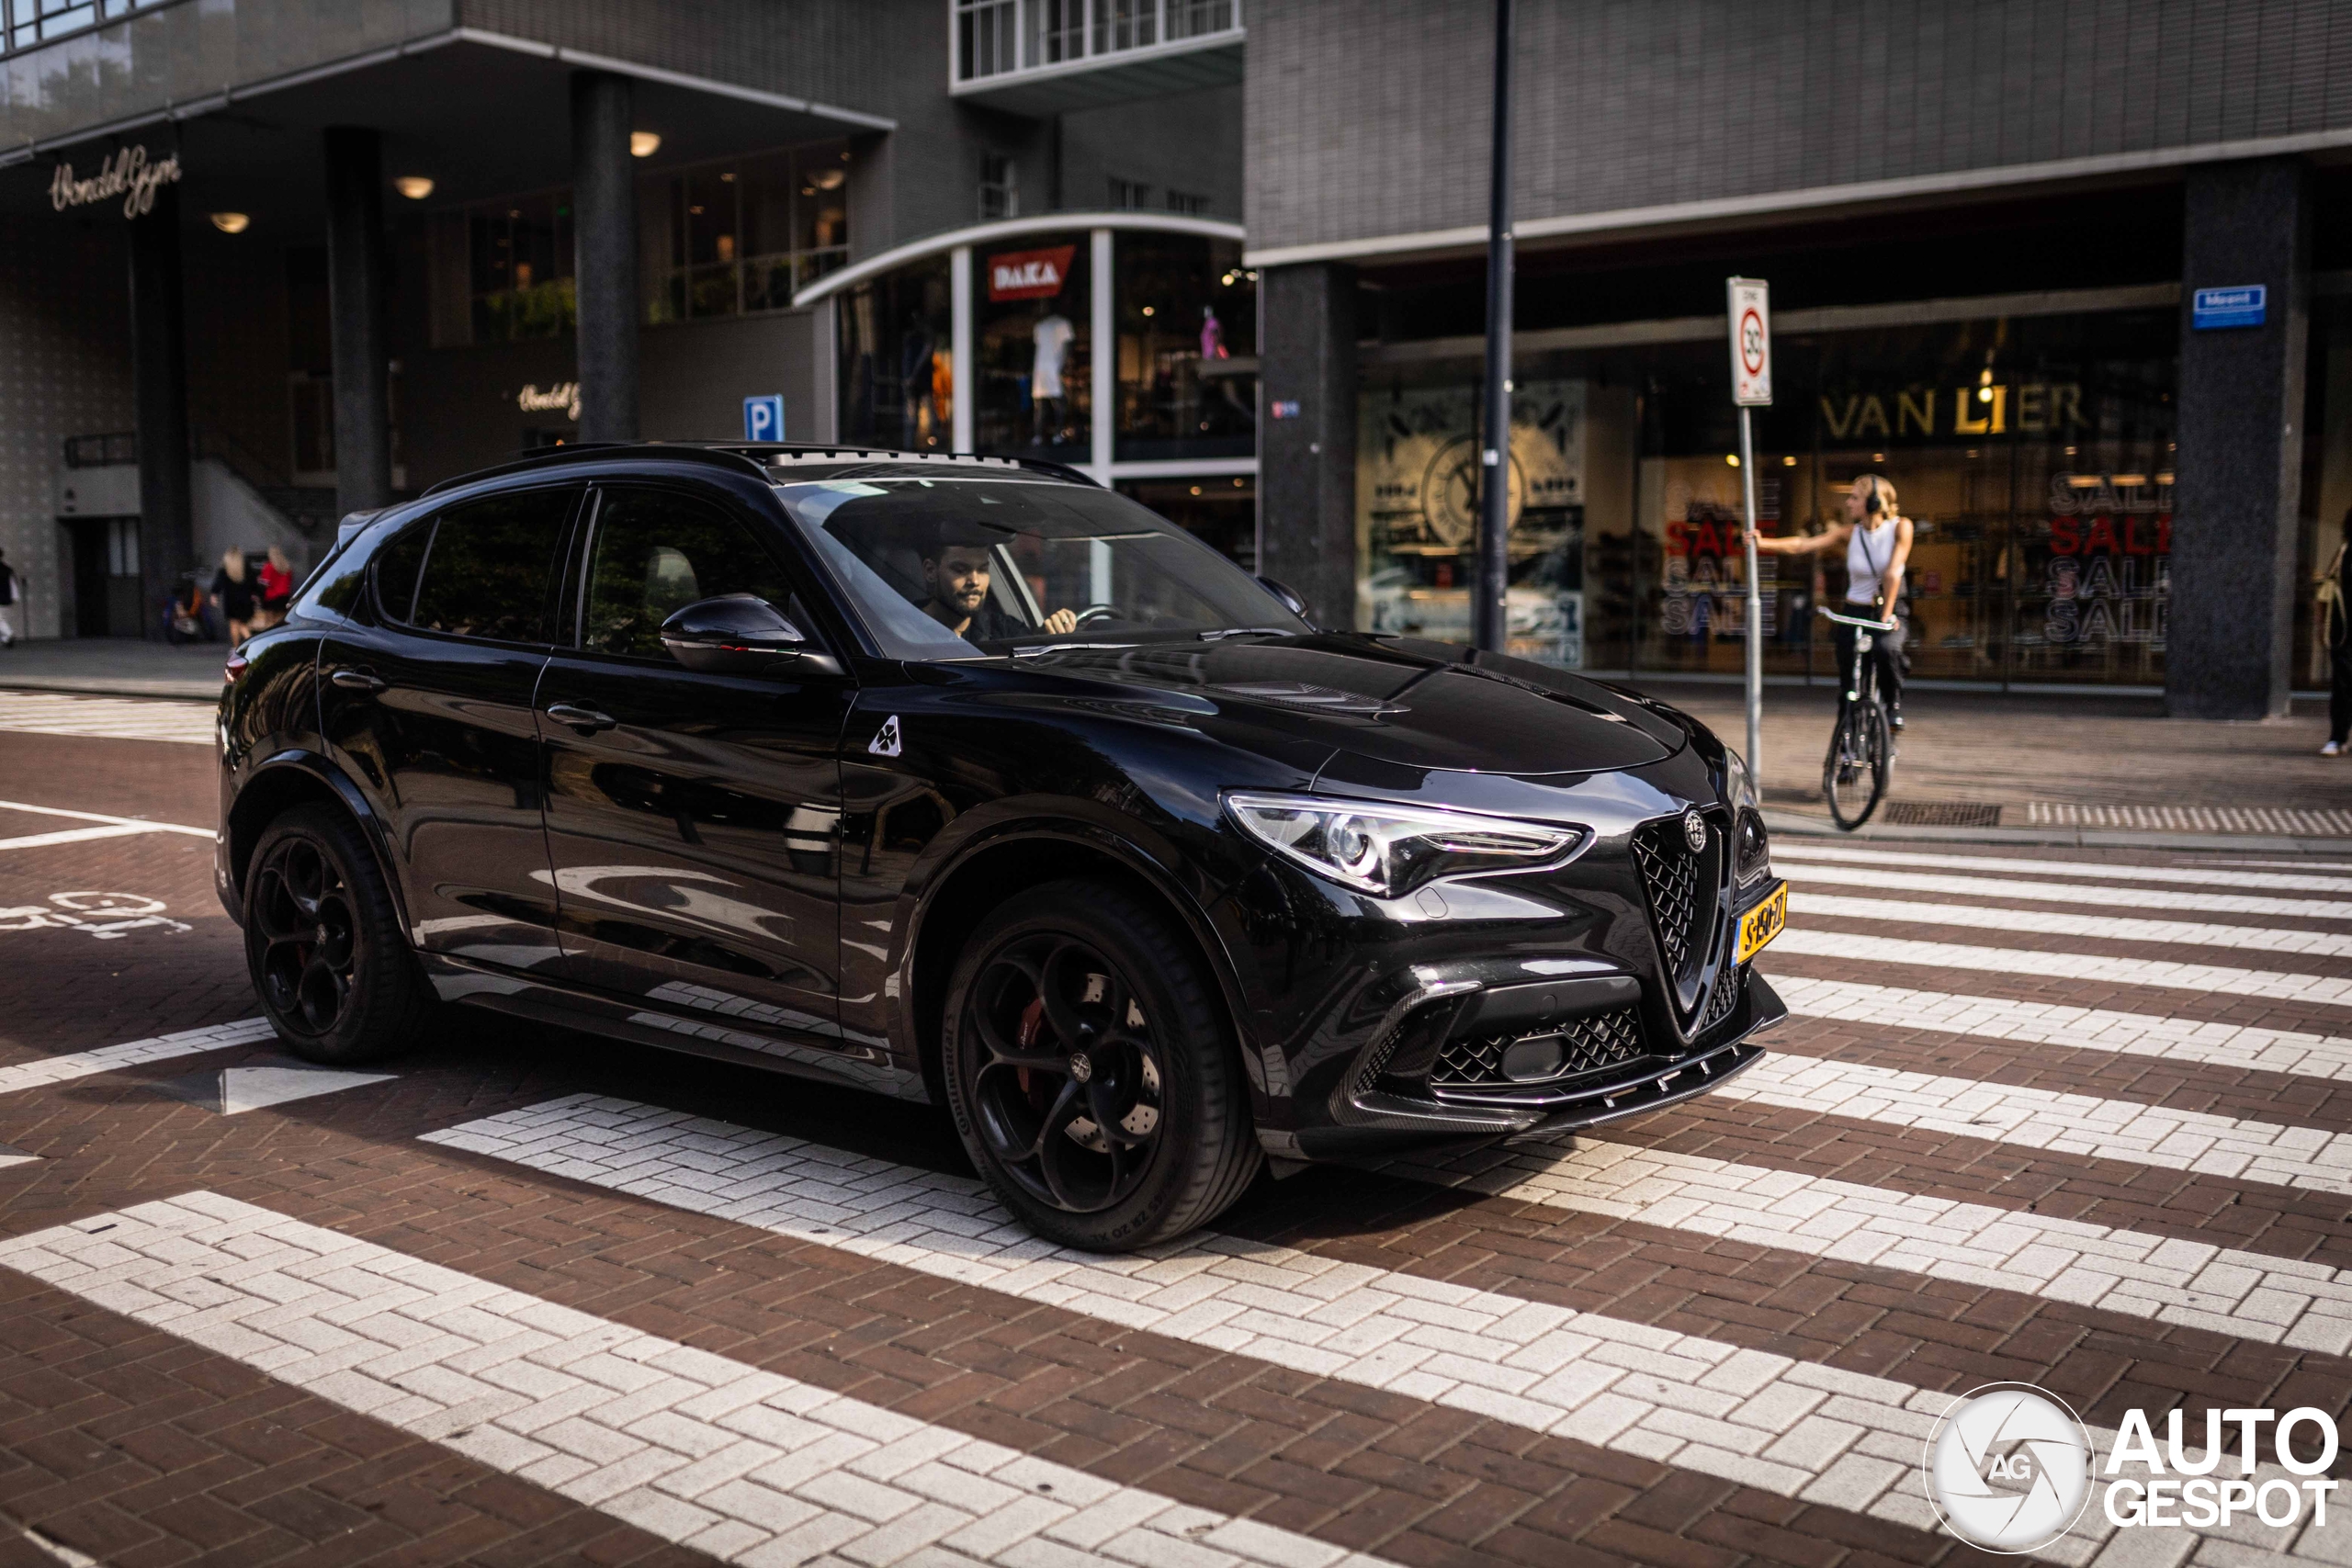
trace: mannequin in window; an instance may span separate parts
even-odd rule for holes
[[[1031,382],[1033,414],[1033,439],[1036,445],[1060,445],[1062,438],[1065,397],[1062,368],[1076,329],[1069,320],[1056,311],[1040,319],[1032,331],[1035,352]]]

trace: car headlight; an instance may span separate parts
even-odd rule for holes
[[[1346,886],[1384,897],[1400,897],[1441,876],[1528,868],[1569,854],[1588,837],[1583,829],[1451,811],[1313,796],[1236,794],[1226,798],[1227,810],[1241,829],[1294,863]]]
[[[1750,770],[1738,751],[1727,747],[1724,750],[1726,783],[1726,793],[1735,810],[1757,807],[1761,804]]]
[[[1742,808],[1737,815],[1734,830],[1736,874],[1738,886],[1744,888],[1771,874],[1768,834],[1760,814],[1753,808]]]

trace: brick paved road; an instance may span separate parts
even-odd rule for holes
[[[1930,1516],[1918,1482],[1921,1438],[1955,1393],[2007,1378],[2043,1384],[2108,1430],[2131,1408],[2186,1412],[2192,1445],[2209,1409],[2352,1404],[2352,865],[2149,852],[1791,846],[1798,925],[1766,963],[1794,1010],[1764,1063],[1719,1094],[1593,1134],[1266,1182],[1209,1233],[1140,1260],[1054,1254],[1005,1224],[933,1116],[842,1091],[542,1030],[458,1030],[368,1076],[304,1069],[253,1027],[236,931],[212,904],[206,840],[128,826],[209,822],[207,750],[179,742],[0,732],[0,1563],[860,1562],[1402,1563],[1879,1564],[1964,1556]],[[2093,1512],[2053,1560],[2231,1564],[2277,1553],[2352,1562],[2352,1527],[2113,1532]]]

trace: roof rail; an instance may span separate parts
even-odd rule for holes
[[[866,446],[788,443],[644,441],[597,443],[575,442],[530,453],[507,462],[440,480],[419,493],[424,498],[476,480],[625,455],[712,462],[738,469],[747,466],[763,474],[774,466],[798,462],[856,461],[933,464],[1023,469],[1094,487],[1092,477],[1071,466],[1035,458],[916,452]]]

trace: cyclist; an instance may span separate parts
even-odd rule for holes
[[[1845,499],[1847,520],[1816,536],[1770,537],[1749,533],[1760,553],[1794,556],[1830,554],[1843,547],[1848,564],[1847,615],[1860,618],[1893,620],[1914,537],[1914,524],[1897,511],[1895,488],[1881,475],[1870,472],[1856,479]],[[1894,631],[1873,635],[1870,655],[1894,729],[1905,728],[1901,710],[1903,633],[1898,620]],[[1838,670],[1849,668],[1856,627],[1836,625]]]

